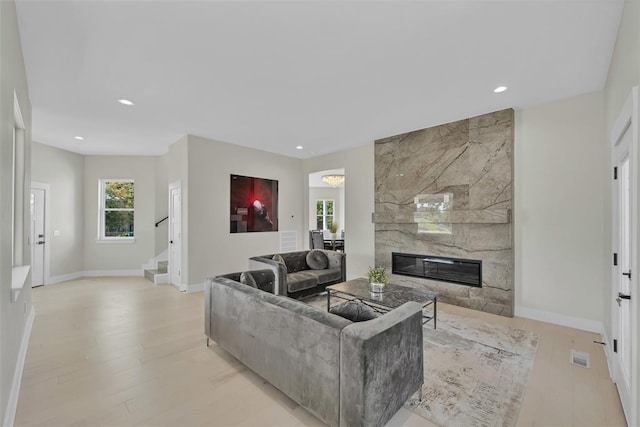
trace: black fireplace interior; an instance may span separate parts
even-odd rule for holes
[[[410,254],[392,252],[392,273],[394,274],[425,278],[477,287],[482,287],[482,261],[477,260],[453,258],[438,256]]]

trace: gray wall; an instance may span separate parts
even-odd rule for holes
[[[249,257],[277,252],[279,248],[279,232],[229,233],[230,174],[236,174],[277,180],[279,184],[279,231],[296,231],[298,238],[298,248],[302,247],[302,228],[306,229],[300,197],[303,187],[302,160],[215,141],[195,136],[188,136],[188,197],[185,202],[185,190],[183,185],[183,209],[188,206],[188,233],[183,232],[187,237],[182,244],[188,244],[188,264],[183,263],[183,269],[188,268],[188,285],[201,285],[207,277],[217,274],[247,269]]]
[[[40,143],[33,143],[32,168],[32,181],[49,184],[51,209],[49,213],[50,229],[50,283],[66,279],[66,275],[77,276],[85,274],[110,273],[141,271],[142,264],[167,249],[167,228],[166,221],[156,228],[153,223],[167,215],[168,171],[168,156],[85,156]],[[108,244],[97,242],[97,230],[98,178],[120,178],[133,177],[136,181],[136,244]],[[52,235],[57,229],[59,236]]]
[[[603,160],[604,114],[602,91],[520,110],[516,114],[515,220],[516,224],[516,270],[517,278],[516,303],[518,315],[532,315],[535,311],[558,313],[567,318],[576,318],[590,321],[592,330],[599,332],[603,318],[602,302],[603,282],[603,259],[611,259],[605,253],[604,211],[610,208],[605,202],[604,182],[607,169]]]
[[[521,214],[515,213],[515,288],[516,308],[531,308],[559,322],[571,317],[582,327],[609,322],[608,308],[602,309],[603,287],[598,281],[610,282],[610,257],[605,255],[610,253],[610,215],[607,207],[591,209],[585,216],[574,209],[556,216],[553,224],[555,230],[597,230],[584,234],[589,245],[584,249],[573,243],[570,235],[551,233],[541,233],[532,239],[532,227],[544,227],[544,219],[531,219],[531,206],[522,204],[519,192],[524,191],[541,205],[535,209],[545,209],[551,215],[554,206],[543,196],[548,193],[558,197],[559,190],[555,190],[553,180],[571,172],[572,183],[587,183],[578,187],[574,196],[582,206],[588,203],[586,192],[593,190],[593,199],[608,202],[609,186],[602,183],[594,183],[594,173],[599,177],[608,161],[604,156],[605,146],[600,129],[603,111],[597,111],[598,93],[533,107],[516,110],[515,165],[514,173],[516,210],[522,210]],[[342,167],[346,168],[345,208],[347,236],[347,273],[349,278],[365,276],[368,266],[374,265],[374,233],[371,215],[374,210],[374,143],[365,146],[328,155],[304,160],[304,177],[313,172]],[[576,281],[562,285],[562,291],[557,298],[543,298],[551,289],[546,283],[540,283],[546,273],[531,262],[523,263],[523,259],[532,253],[550,259],[566,256],[567,251],[582,253],[596,265],[589,265],[586,271],[595,276],[587,278],[586,284],[590,294],[580,297],[580,304],[576,304],[575,295],[570,295],[569,289],[576,290],[579,285]],[[584,132],[565,133],[561,141],[554,137],[555,143],[539,139],[539,135],[551,132],[560,125],[563,119],[570,126],[581,126],[587,121],[585,130],[593,131],[583,143]],[[304,195],[305,217],[309,216],[309,192],[307,187]],[[521,128],[532,130],[539,129],[538,137],[531,134],[522,139]],[[526,159],[518,154],[526,147],[536,158]],[[604,246],[604,255],[598,258],[598,242]],[[600,216],[605,218],[606,225],[593,223]],[[574,169],[572,165],[578,158],[583,164]],[[585,143],[586,155],[577,157]],[[552,160],[559,154],[566,162]],[[525,167],[521,170],[520,160],[525,161]],[[304,247],[308,247],[308,239],[305,235]],[[558,150],[558,144],[569,147]],[[521,239],[523,230],[528,237]],[[604,264],[609,271],[602,273]],[[600,234],[604,226],[604,237]]]
[[[189,252],[188,239],[190,227],[189,222],[188,208],[189,204],[189,163],[188,143],[189,137],[185,136],[175,143],[170,146],[167,156],[168,158],[168,183],[180,182],[181,188],[182,212],[181,219],[182,237],[181,260],[182,264],[181,275],[182,284],[176,285],[189,285]]]
[[[372,142],[364,146],[310,159],[304,159],[303,164],[303,176],[306,184],[309,173],[332,169],[345,169],[344,206],[345,251],[347,255],[347,275],[348,279],[365,276],[369,266],[374,266],[374,229],[371,216],[374,210],[374,146]],[[307,184],[303,186],[303,203],[305,219],[309,217],[309,189]],[[308,247],[308,232],[304,237],[304,248]]]
[[[31,298],[30,275],[16,302],[11,302],[12,260],[12,249],[11,245],[12,227],[12,174],[14,112],[14,92],[18,101],[26,129],[24,153],[24,169],[23,208],[24,232],[22,237],[23,243],[23,264],[30,264],[30,247],[26,244],[29,233],[29,209],[31,142],[31,107],[16,17],[15,2],[7,0],[0,2],[0,190],[1,205],[0,210],[0,390],[0,422],[5,425],[9,399],[19,354],[29,314],[32,308]]]
[[[84,270],[97,274],[103,271],[115,271],[119,270],[123,273],[142,272],[141,266],[154,256],[155,212],[155,157],[149,156],[85,156],[84,187],[84,216],[85,220],[84,235]],[[98,241],[98,192],[100,179],[130,179],[135,179],[135,242],[107,243]]]
[[[168,216],[168,185],[169,163],[169,156],[166,154],[155,158],[155,222],[156,222]],[[168,220],[165,220],[155,228],[154,235],[155,244],[154,249],[154,257],[168,249]]]
[[[32,181],[50,184],[50,191],[48,195],[50,203],[49,222],[49,235],[46,239],[50,246],[50,277],[79,273],[84,270],[84,238],[84,156],[54,147],[34,142],[32,146]],[[58,231],[59,236],[54,236],[54,231]]]

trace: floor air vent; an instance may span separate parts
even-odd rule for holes
[[[570,363],[581,367],[588,368],[590,367],[590,358],[588,353],[575,350],[572,349],[571,352]]]

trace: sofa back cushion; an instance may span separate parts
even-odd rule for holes
[[[230,273],[217,276],[219,278],[226,278],[263,291],[273,294],[275,286],[275,276],[272,270],[266,269],[262,269],[260,270],[252,270],[241,272]]]
[[[256,270],[248,271],[256,283],[258,289],[271,294],[274,294],[275,284],[275,276],[272,270],[265,269],[261,270]]]
[[[306,256],[309,251],[297,251],[295,252],[288,252],[279,254],[282,258],[287,268],[287,273],[293,273],[301,271],[308,270],[309,268],[306,261]]]
[[[241,273],[240,278],[240,283],[244,284],[246,285],[257,289],[257,284],[251,273],[247,271]]]

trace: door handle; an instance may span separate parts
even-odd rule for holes
[[[173,240],[170,240],[170,244],[173,244]]]
[[[38,241],[37,243],[38,245],[42,245],[46,243],[43,241]]]
[[[631,270],[627,271],[629,272],[623,272],[622,275],[627,276],[630,280],[631,278]]]
[[[632,297],[628,294],[624,294],[619,292],[618,295],[618,299],[621,299],[630,300],[631,298]]]

